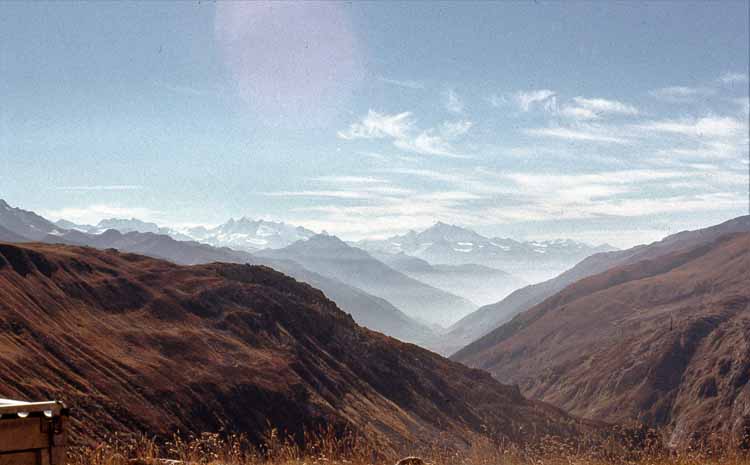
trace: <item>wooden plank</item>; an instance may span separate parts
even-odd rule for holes
[[[51,460],[50,465],[66,465],[67,460],[66,449],[65,447],[53,447],[50,454],[51,456]]]
[[[49,419],[36,417],[30,417],[23,419],[19,418],[13,419],[4,419],[0,420],[0,453],[13,451],[44,448],[49,447],[49,435],[42,432],[41,421],[49,421]]]
[[[27,451],[25,452],[17,453],[0,455],[0,465],[40,465],[40,453],[37,451]],[[46,453],[46,451],[42,451],[42,453]]]

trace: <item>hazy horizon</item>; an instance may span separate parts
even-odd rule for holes
[[[681,230],[705,227],[748,213],[748,1],[720,3],[558,3],[104,3],[0,3],[0,199],[51,218],[93,224],[104,218],[137,218],[164,226],[213,225],[242,216],[288,222],[350,240],[384,237],[427,228],[437,221],[468,227],[484,235],[529,240],[564,238],[623,247],[654,241]]]
[[[137,217],[120,217],[103,215],[98,220],[87,223],[70,222],[77,225],[96,227],[102,223],[113,220],[132,221],[142,221],[155,224],[160,227],[173,229],[178,233],[189,233],[191,229],[203,227],[209,230],[221,227],[231,221],[238,222],[244,220],[256,222],[284,223],[293,226],[297,226],[309,229],[315,234],[330,235],[336,236],[347,242],[356,242],[362,240],[381,240],[413,232],[419,233],[438,225],[443,224],[473,231],[482,234],[479,229],[471,226],[444,222],[437,220],[433,223],[422,228],[412,229],[407,230],[402,233],[396,233],[389,235],[365,235],[354,239],[325,230],[315,230],[298,223],[289,223],[271,218],[255,217],[244,216],[227,218],[226,222],[218,223],[184,223],[174,224],[158,223],[154,221],[147,221]],[[620,246],[604,241],[597,242],[595,241],[574,239],[570,236],[552,234],[531,237],[514,235],[498,236],[484,235],[488,238],[496,237],[521,241],[532,242],[536,241],[573,240],[595,247],[604,246],[612,246],[623,249],[638,245],[656,242],[681,230],[676,230],[637,244],[629,240],[621,242],[625,245]],[[67,217],[42,215],[47,219],[55,222],[70,221]],[[716,223],[719,224],[738,217],[729,217]],[[24,208],[19,205],[11,205],[12,208]],[[707,224],[706,227],[714,226],[715,224]]]

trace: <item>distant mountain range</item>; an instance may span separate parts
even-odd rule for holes
[[[62,219],[54,223],[58,226],[65,229],[94,234],[100,234],[111,229],[124,233],[135,232],[168,235],[176,240],[185,241],[190,241],[194,239],[169,227],[162,227],[155,223],[151,222],[147,222],[134,218],[129,219],[113,218],[101,220],[96,226],[92,225],[78,224]]]
[[[300,264],[310,270],[336,279],[388,300],[408,315],[422,322],[447,326],[476,309],[476,305],[465,299],[428,285],[409,277],[379,261],[363,250],[351,246],[334,236],[320,234],[303,241],[299,241],[283,249],[268,249],[255,254],[260,257],[291,260]]]
[[[469,229],[439,222],[422,232],[413,232],[383,240],[364,240],[348,244],[366,251],[378,259],[387,263],[391,261],[389,257],[403,255],[422,259],[433,265],[480,265],[504,271],[526,282],[538,282],[556,275],[592,254],[615,249],[607,244],[595,247],[576,241],[561,239],[549,241],[531,241],[523,242],[505,238],[487,238]],[[287,223],[252,219],[241,217],[214,227],[171,228],[133,218],[129,219],[112,218],[103,220],[96,225],[82,225],[63,220],[56,222],[57,227],[96,234],[112,229],[125,233],[132,232],[163,234],[181,241],[195,241],[218,247],[227,247],[252,253],[265,249],[279,249],[316,235],[314,231]],[[496,289],[494,282],[483,287],[482,291],[462,296],[481,305],[499,300],[508,285],[502,284]]]
[[[112,229],[99,232],[99,225],[87,227],[70,223],[59,222],[55,224],[32,212],[12,207],[0,199],[0,241],[15,242],[38,241],[76,245],[84,245],[101,249],[113,249],[165,259],[177,264],[191,265],[215,262],[264,264],[280,270],[295,278],[315,285],[336,301],[343,310],[350,313],[358,323],[405,341],[421,343],[434,337],[431,329],[409,317],[385,300],[332,278],[313,273],[297,263],[254,256],[247,252],[217,247],[192,241],[178,241],[168,235],[149,232],[132,231],[125,233]],[[99,223],[111,224],[132,229],[143,228],[154,229],[151,225],[138,221],[120,220]],[[72,225],[76,228],[62,229]],[[90,227],[92,232],[83,232]]]
[[[670,253],[685,247],[712,241],[725,234],[750,231],[750,216],[742,216],[708,228],[692,231],[684,231],[648,245],[641,245],[625,250],[594,254],[558,276],[552,279],[518,289],[499,302],[482,307],[451,326],[447,331],[426,346],[443,354],[450,354],[475,341],[479,344],[478,340],[510,320],[517,315],[540,303],[578,280],[603,272],[616,266],[628,264]]]
[[[87,225],[77,224],[63,219],[54,223],[61,228],[95,234],[100,234],[106,230],[113,229],[124,233],[133,232],[150,233],[168,235],[176,240],[185,241],[195,241],[218,247],[228,247],[237,250],[252,252],[267,248],[283,248],[297,241],[307,239],[316,233],[303,227],[290,225],[285,223],[261,220],[253,220],[243,217],[237,220],[231,219],[225,223],[215,227],[207,227],[201,226],[178,229],[160,226],[152,222],[146,222],[135,218],[127,219],[116,218],[104,219],[96,225]]]
[[[406,344],[361,327],[318,290],[266,267],[220,263],[186,267],[139,255],[63,245],[1,243],[0,252],[0,377],[3,381],[3,394],[14,398],[63,399],[76,413],[70,427],[77,444],[93,444],[119,434],[170,439],[174,433],[199,435],[204,432],[241,433],[256,443],[271,425],[302,444],[304,432],[324,426],[336,431],[352,430],[383,453],[394,455],[436,446],[461,450],[475,443],[520,447],[553,435],[566,440],[590,440],[604,425],[581,421],[549,405],[522,397],[517,387],[503,385],[484,372],[456,363],[413,345]]]
[[[654,244],[589,259],[589,266],[607,269],[577,280],[456,353],[451,359],[486,370],[504,382],[519,384],[526,395],[553,403],[569,412],[594,419],[622,423],[636,420],[669,433],[671,446],[680,447],[707,440],[714,434],[730,437],[747,447],[750,424],[746,407],[750,401],[750,232],[750,215],[707,229],[677,234]]]
[[[72,230],[43,238],[43,242],[79,245],[84,245],[101,249],[111,248],[127,252],[141,254],[168,260],[178,264],[191,265],[213,262],[246,263],[251,263],[255,260],[251,254],[226,248],[220,248],[192,241],[178,241],[167,235],[152,233],[143,233],[134,231],[123,233],[113,228],[100,233],[94,234]]]
[[[615,249],[607,244],[593,247],[583,243],[570,240],[539,241],[521,242],[505,238],[487,238],[469,229],[440,222],[421,232],[409,231],[409,233],[382,240],[363,240],[353,244],[373,254],[404,254],[425,260],[432,264],[443,264],[452,265],[475,264],[483,265],[506,271],[527,281],[536,282],[558,274],[591,254]]]
[[[408,256],[402,252],[398,254],[372,253],[374,257],[406,275],[437,288],[445,290],[479,305],[483,305],[496,302],[503,298],[513,291],[525,285],[524,281],[506,272],[485,266],[473,264],[455,265],[433,265],[426,261],[416,257]]]

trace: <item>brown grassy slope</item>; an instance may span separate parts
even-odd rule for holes
[[[519,383],[525,395],[552,403],[580,416],[616,422],[635,419],[671,430],[673,444],[685,444],[694,436],[702,436],[709,432],[730,433],[740,438],[750,433],[750,283],[750,234],[744,233],[724,237],[704,245],[627,265],[578,281],[484,337],[479,350],[462,350],[453,359],[486,369],[502,382]]]
[[[554,407],[523,398],[516,388],[499,384],[489,374],[464,367],[432,353],[360,327],[317,290],[263,266],[214,264],[185,267],[137,255],[70,246],[35,244],[0,244],[0,396],[25,399],[60,398],[73,406],[75,436],[79,441],[97,439],[111,433],[143,432],[161,435],[210,431],[244,432],[256,438],[269,423],[292,432],[323,423],[349,427],[395,449],[441,441],[446,445],[465,446],[483,431],[518,442],[538,434],[576,435],[584,426]]]

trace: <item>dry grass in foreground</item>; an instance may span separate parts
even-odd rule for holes
[[[116,438],[92,448],[78,448],[69,452],[68,465],[163,465],[178,462],[187,464],[220,465],[386,465],[395,463],[401,457],[391,453],[385,453],[352,434],[337,435],[330,429],[304,435],[304,449],[272,428],[264,437],[260,446],[254,445],[241,436],[222,437],[217,434],[208,433],[185,440],[177,437],[161,445],[146,437],[125,439]],[[447,450],[437,445],[430,448],[409,452],[424,459],[428,464],[443,465],[703,465],[750,465],[750,453],[723,446],[721,441],[716,441],[714,446],[706,445],[698,449],[675,452],[647,443],[638,448],[622,444],[628,441],[610,441],[591,447],[572,446],[550,438],[532,447],[503,446],[483,439],[467,450],[459,452]]]

